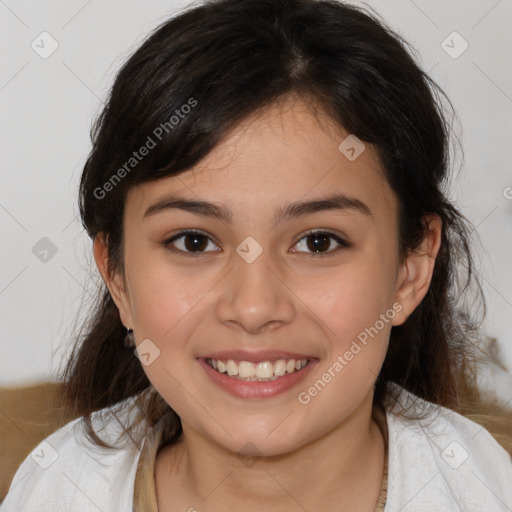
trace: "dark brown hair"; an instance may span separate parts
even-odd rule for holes
[[[399,202],[399,252],[402,259],[419,246],[425,235],[424,214],[437,213],[442,221],[442,242],[427,295],[403,325],[392,327],[388,352],[375,386],[375,402],[383,404],[392,397],[387,382],[394,382],[425,400],[463,412],[467,404],[476,403],[478,397],[473,362],[479,337],[478,322],[466,303],[472,289],[485,310],[484,296],[473,269],[469,223],[448,198],[449,177],[454,167],[450,153],[451,131],[444,109],[452,106],[442,91],[416,63],[413,49],[375,14],[362,8],[331,0],[216,0],[194,5],[158,27],[120,69],[105,106],[92,131],[92,148],[82,172],[79,201],[82,223],[91,239],[105,235],[108,242],[110,271],[123,273],[123,210],[127,191],[135,185],[182,173],[204,158],[234,126],[251,114],[293,93],[324,112],[344,129],[376,147],[388,181]],[[169,408],[151,386],[138,359],[122,344],[127,330],[105,285],[79,336],[63,377],[66,394],[77,413],[89,419],[91,413],[137,395],[151,425]],[[155,147],[141,160],[126,166],[134,151],[148,143],[148,137],[159,138]],[[177,415],[174,437],[180,436],[180,424]],[[181,116],[184,105],[196,105]]]

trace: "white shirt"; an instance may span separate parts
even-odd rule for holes
[[[389,439],[388,486],[385,512],[499,512],[512,511],[512,458],[485,429],[461,415],[433,404],[425,420],[409,420],[395,413],[402,406],[411,406],[410,414],[421,413],[426,402],[404,390],[400,403],[386,413]],[[141,449],[146,439],[143,434],[146,425],[141,422],[132,440],[122,433],[121,422],[127,421],[126,405],[131,405],[131,398],[114,407],[93,414],[93,425],[97,431],[103,426],[100,436],[110,443],[117,443],[118,449],[111,450],[97,446],[86,437],[82,419],[76,419],[58,430],[37,446],[23,462],[16,473],[4,502],[0,508],[1,512],[132,512],[135,477]]]

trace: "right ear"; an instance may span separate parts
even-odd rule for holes
[[[133,328],[133,321],[129,298],[120,272],[111,274],[109,270],[108,241],[103,232],[96,234],[94,241],[94,246],[93,251],[96,264],[101,275],[110,293],[113,300],[118,308],[121,320],[125,327]]]

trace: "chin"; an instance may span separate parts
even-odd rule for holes
[[[285,455],[301,447],[304,443],[304,439],[297,439],[294,435],[279,433],[256,433],[253,431],[240,429],[233,431],[237,433],[233,438],[224,436],[223,439],[214,439],[212,440],[227,450],[242,458],[276,457],[277,456]]]

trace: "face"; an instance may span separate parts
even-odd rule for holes
[[[367,143],[358,158],[339,145],[349,134],[297,100],[288,100],[246,120],[194,168],[177,176],[133,187],[127,196],[124,218],[124,256],[126,287],[115,279],[108,283],[125,325],[133,328],[144,370],[155,388],[181,418],[185,429],[236,453],[252,442],[264,456],[286,453],[317,439],[347,421],[366,403],[371,402],[374,384],[385,357],[391,326],[400,324],[422,298],[413,293],[412,279],[421,277],[421,265],[408,267],[398,260],[397,200],[384,178],[376,151]],[[195,206],[185,201],[212,203]]]

